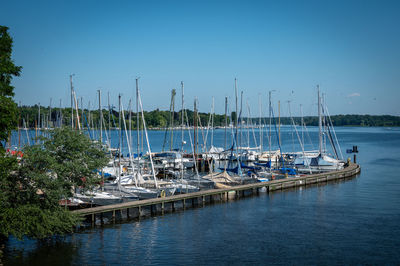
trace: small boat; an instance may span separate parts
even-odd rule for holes
[[[89,191],[91,192],[77,193],[75,194],[74,198],[78,199],[84,202],[100,206],[114,204],[120,203],[124,200],[120,197],[116,196],[111,193],[104,191]]]

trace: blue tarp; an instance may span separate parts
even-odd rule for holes
[[[285,167],[279,169],[282,174],[286,174],[286,173],[290,175],[296,175],[297,173],[297,172],[295,169],[291,168],[283,168]]]
[[[264,167],[271,168],[271,161],[266,162],[268,163],[254,163],[255,165]]]

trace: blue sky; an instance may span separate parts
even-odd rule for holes
[[[224,97],[229,96],[231,111],[234,107],[234,78],[237,77],[239,90],[243,90],[244,100],[250,105],[252,115],[258,115],[260,96],[263,104],[263,114],[267,113],[267,95],[269,90],[275,90],[272,95],[275,108],[280,99],[283,115],[289,114],[287,101],[291,101],[292,115],[299,115],[299,104],[303,104],[304,115],[316,115],[316,84],[320,85],[322,91],[326,93],[326,100],[331,114],[385,114],[400,115],[398,104],[400,91],[400,1],[211,1],[34,1],[2,0],[0,11],[0,25],[7,25],[14,40],[13,59],[17,65],[23,66],[22,76],[14,79],[16,101],[29,105],[40,103],[47,106],[51,98],[57,107],[61,98],[64,106],[69,105],[69,74],[75,73],[74,82],[77,95],[83,97],[84,105],[97,103],[96,91],[101,88],[105,105],[109,90],[112,103],[116,106],[118,93],[122,94],[125,107],[134,93],[134,79],[139,76],[144,108],[150,110],[157,108],[164,110],[169,109],[171,88],[177,89],[177,106],[180,110],[180,80],[185,82],[185,106],[192,109],[194,98],[198,98],[200,111],[210,111],[213,96],[217,113],[224,113]]]

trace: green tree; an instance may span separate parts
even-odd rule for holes
[[[0,26],[0,130],[0,141],[6,141],[12,129],[14,129],[17,123],[17,107],[12,98],[14,95],[13,87],[11,83],[13,76],[20,76],[21,67],[14,64],[11,57],[12,53],[12,39],[8,32],[8,27]],[[0,148],[2,148],[1,142],[0,144]]]
[[[13,76],[19,76],[21,69],[19,66],[15,66],[11,58],[12,52],[12,39],[8,33],[8,28],[4,26],[0,26],[0,205],[0,219],[3,219],[4,215],[4,210],[1,205],[8,200],[7,196],[4,189],[14,181],[9,179],[10,175],[17,167],[17,162],[15,158],[5,156],[5,151],[2,142],[6,141],[12,129],[14,129],[17,123],[17,107],[12,98],[14,94],[11,84]],[[0,232],[0,265],[1,263],[2,252],[4,237]],[[0,228],[3,228],[3,223],[0,222]]]
[[[12,172],[6,173],[0,183],[1,192],[0,213],[0,236],[7,237],[11,234],[19,238],[25,235],[34,238],[45,238],[55,234],[59,235],[71,232],[78,221],[78,217],[59,205],[60,199],[72,196],[74,187],[82,187],[90,189],[100,181],[97,174],[94,170],[105,166],[107,159],[105,151],[101,148],[100,144],[93,142],[86,136],[65,126],[65,128],[55,129],[47,139],[42,139],[43,143],[24,148],[24,156],[19,165],[7,157],[3,161]]]

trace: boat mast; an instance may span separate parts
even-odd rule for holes
[[[171,121],[171,133],[170,140],[171,138],[170,143],[170,151],[172,151],[173,147],[173,141],[174,125],[174,114],[175,104],[175,100],[176,90],[174,89],[172,89],[172,104]]]
[[[121,172],[122,168],[121,155],[122,149],[121,145],[122,141],[121,122],[121,94],[118,95],[119,103],[119,111],[118,115],[119,119],[119,154],[119,159],[118,176],[118,185],[120,189],[121,183]]]
[[[139,179],[140,167],[139,155],[140,151],[140,144],[139,119],[139,94],[138,79],[140,78],[136,78],[136,113],[137,119],[136,123],[137,131],[137,176],[138,174],[137,178]]]
[[[302,104],[300,104],[301,121],[301,126],[302,140],[303,146],[304,144],[304,120],[303,113]]]
[[[182,101],[181,120],[182,118],[181,129],[181,181],[183,178],[184,171],[183,160],[183,154],[184,148],[183,150],[184,142],[184,85],[183,81],[181,81]]]
[[[41,108],[40,103],[39,101],[38,106],[38,126],[39,130],[41,127],[40,112],[40,108],[41,110],[40,106]]]
[[[129,99],[129,108],[128,106],[129,112],[129,145],[132,146],[132,133],[131,135],[132,131],[131,124],[132,120],[131,122],[132,118],[132,99]],[[133,168],[133,165],[132,166]]]
[[[100,143],[102,143],[102,115],[101,100],[101,90],[98,90],[99,100],[99,108],[100,124]],[[120,98],[120,95],[119,96]]]
[[[278,100],[278,138],[279,148],[281,144],[281,134],[280,125],[281,127],[280,122],[280,100]]]
[[[84,111],[83,102],[83,98],[81,95],[80,99],[81,109],[81,113],[82,131],[84,128]]]
[[[259,133],[260,149],[260,153],[262,153],[262,128],[261,124],[262,114],[262,98],[260,93],[259,95]]]
[[[48,124],[47,127],[49,128],[50,127],[49,122],[49,120],[51,125],[52,120],[52,114],[51,116],[52,112],[52,98],[50,98],[49,114]]]
[[[271,128],[272,120],[271,113],[272,109],[271,102],[271,97],[272,91],[269,91],[269,137],[268,135],[269,139],[269,154],[270,164],[272,164],[272,160],[270,159],[272,159],[271,150]],[[272,165],[270,165],[270,170],[272,167]]]
[[[60,99],[60,103],[59,118],[59,127],[61,128],[63,123],[62,120],[63,122],[62,113],[62,99]]]
[[[225,97],[225,136],[224,140],[225,139],[224,149],[226,152],[227,146],[227,109],[228,99],[229,98]]]
[[[241,91],[240,106],[240,110],[239,114],[240,120],[239,124],[240,130],[239,147],[242,147],[242,130],[243,132],[242,125],[242,114],[243,98],[243,91]]]
[[[237,84],[237,80],[235,77],[235,102],[236,106],[235,113],[236,111],[235,116],[236,116],[235,123],[235,134],[236,148],[238,144],[238,101]]]
[[[196,98],[194,100],[194,146],[195,160],[197,160],[197,134],[196,136],[197,130],[197,113]]]
[[[81,130],[80,125],[79,115],[78,110],[78,105],[76,97],[76,94],[74,90],[73,92],[75,107],[75,108],[77,119],[76,117],[77,124],[79,131]]]
[[[74,126],[73,126],[74,124],[74,120],[73,115],[74,117],[73,102],[73,82],[72,78],[74,75],[75,74],[71,74],[70,77],[70,83],[71,99],[71,127],[73,130]]]
[[[111,149],[111,115],[110,100],[110,93],[108,90],[108,119],[109,135],[109,146]]]
[[[181,85],[182,97],[182,104],[181,117],[182,121],[181,128],[181,150],[183,154],[184,136],[184,85],[183,81],[181,81]]]
[[[214,106],[214,97],[212,97],[212,112],[211,127],[211,147],[213,147],[213,139],[214,129],[213,131],[214,125],[214,111],[215,113]]]
[[[326,116],[324,111],[325,107],[325,101],[326,101],[325,97],[325,93],[322,93],[321,102],[321,112],[323,127],[323,152],[326,153],[327,151],[326,143],[327,131],[328,131],[327,127],[327,123]]]
[[[318,106],[319,128],[319,151],[321,157],[322,155],[322,124],[321,109],[321,105],[320,90],[319,85],[317,85],[318,97]]]

